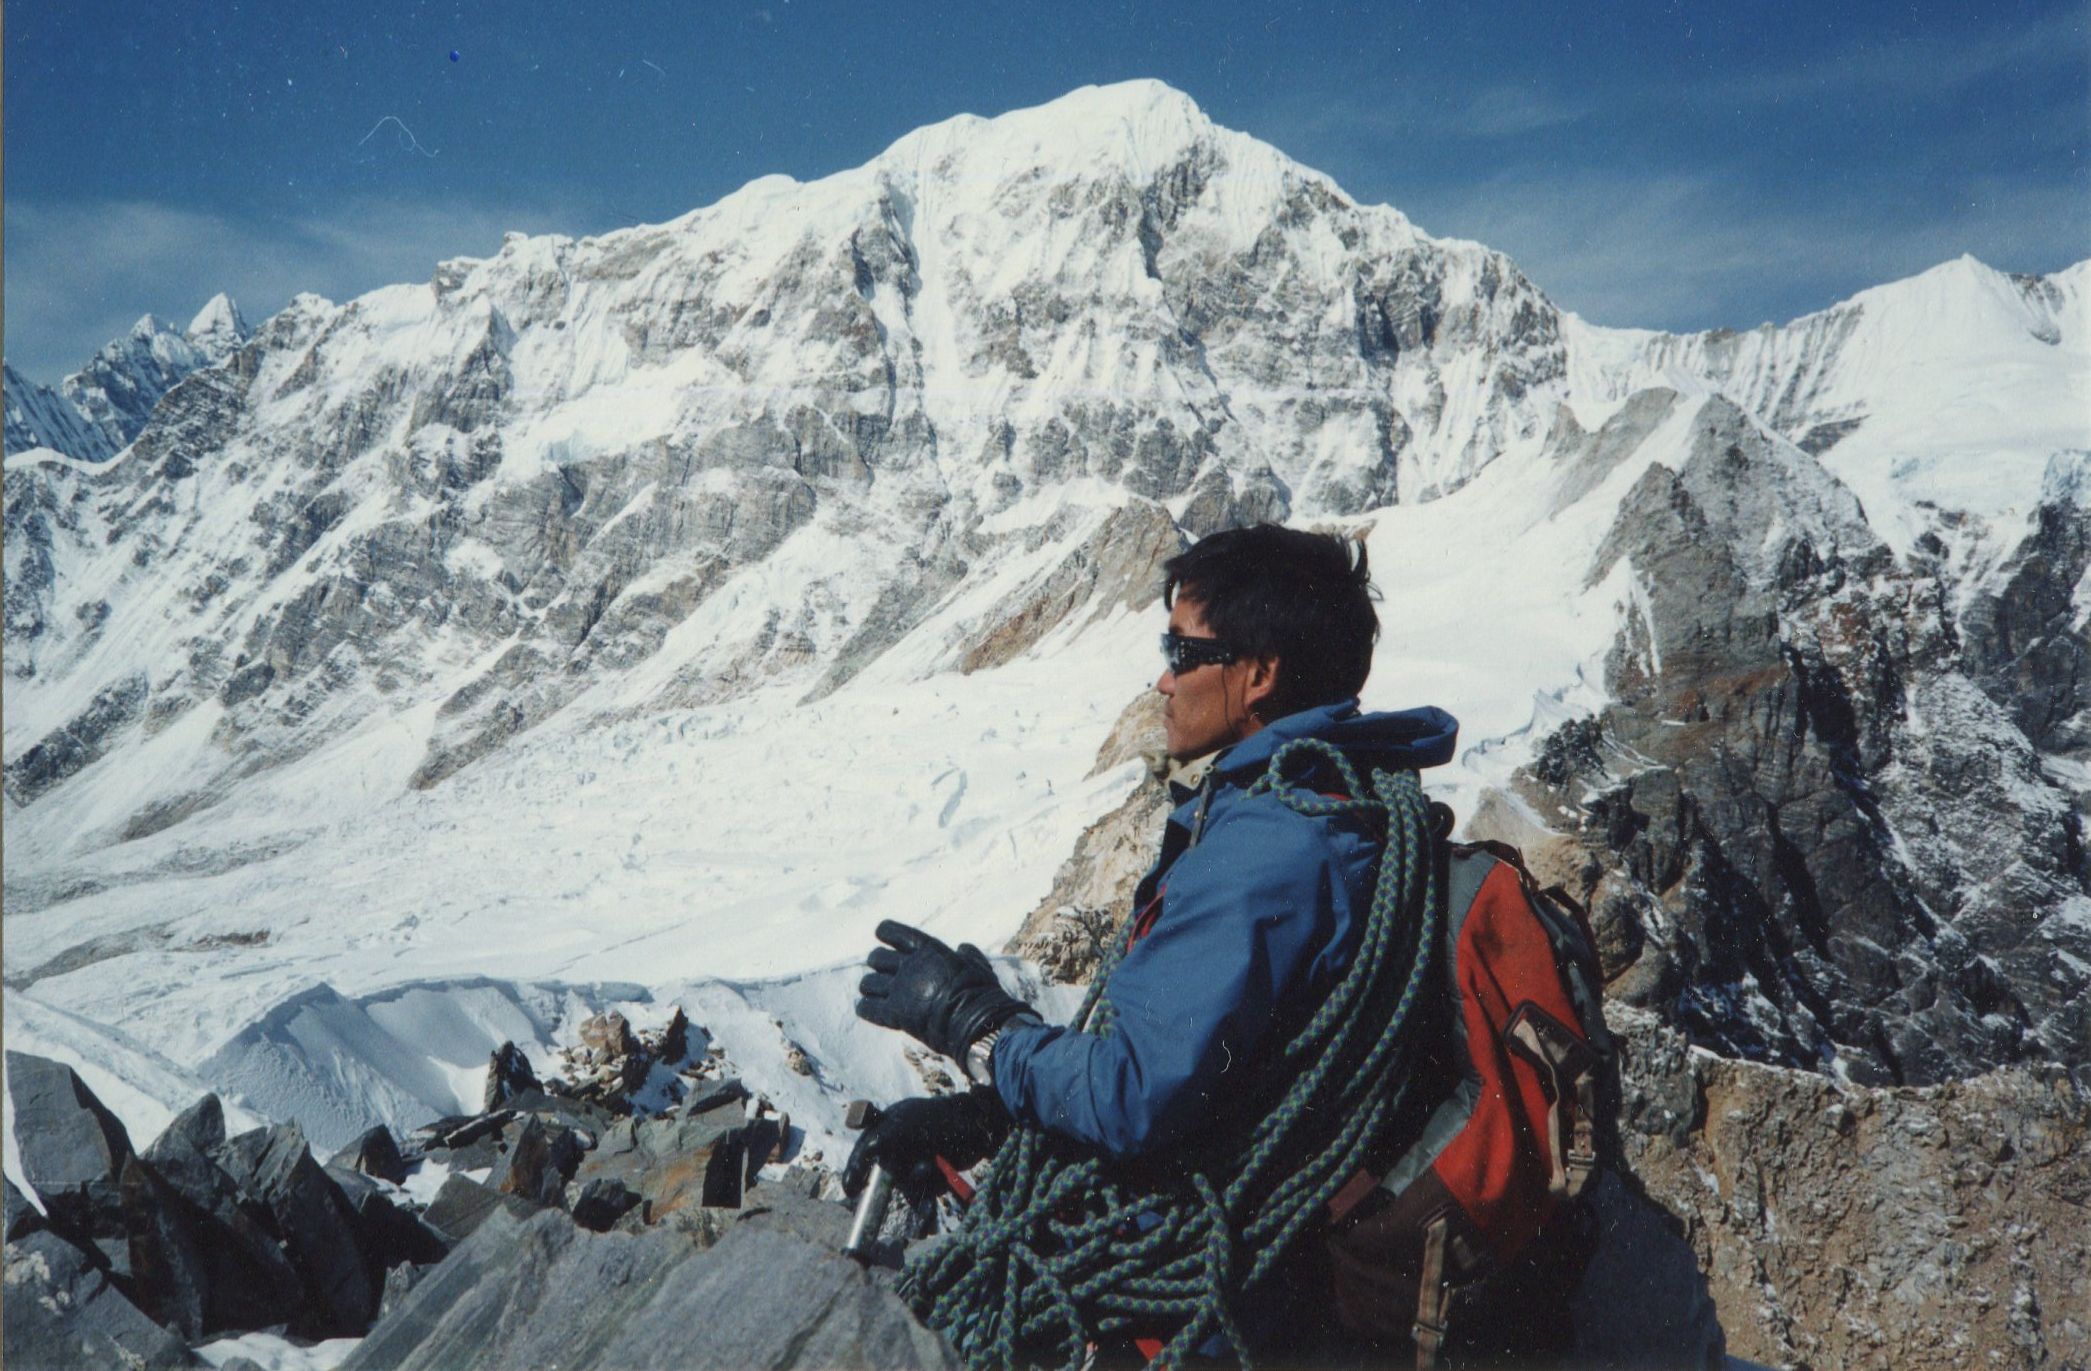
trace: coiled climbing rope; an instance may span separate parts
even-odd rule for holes
[[[1018,1127],[995,1155],[959,1230],[909,1265],[898,1288],[920,1317],[944,1334],[977,1371],[1013,1371],[1054,1357],[1074,1371],[1094,1341],[1162,1327],[1176,1330],[1157,1360],[1175,1368],[1217,1334],[1245,1368],[1252,1358],[1234,1317],[1240,1298],[1269,1276],[1377,1143],[1415,1075],[1416,1022],[1444,922],[1429,806],[1415,771],[1375,772],[1368,792],[1341,751],[1318,739],[1300,739],[1282,746],[1247,794],[1273,793],[1303,816],[1360,816],[1386,839],[1360,948],[1338,984],[1271,1062],[1269,1081],[1289,1081],[1270,1110],[1237,1133],[1240,1141],[1213,1165],[1185,1168],[1165,1184],[1131,1174],[1033,1127]],[[1078,1030],[1107,1036],[1114,1030],[1107,981],[1131,944],[1131,923],[1100,967],[1073,1024]],[[1296,788],[1283,779],[1288,762],[1318,756],[1342,777],[1346,798],[1327,798]]]

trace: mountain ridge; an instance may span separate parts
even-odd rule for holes
[[[341,303],[301,295],[223,361],[176,382],[120,460],[95,466],[10,456],[7,755],[11,912],[86,902],[120,925],[116,895],[192,860],[225,872],[348,820],[280,787],[328,757],[384,755],[359,814],[434,813],[459,782],[655,714],[838,704],[955,675],[972,692],[1017,664],[1116,640],[1145,602],[1139,571],[1182,536],[1265,516],[1403,531],[1457,565],[1481,536],[1545,537],[1565,568],[1596,550],[1633,473],[1682,470],[1701,397],[1726,395],[1745,461],[1787,492],[1718,537],[1815,530],[1734,554],[1780,594],[1813,595],[1831,538],[1789,473],[1821,471],[1886,546],[1833,568],[1916,557],[1942,593],[1997,624],[1995,578],[2028,563],[2033,514],[1953,507],[1956,488],[1885,454],[1886,499],[1839,465],[1894,422],[1932,432],[1934,468],[2004,445],[2013,466],[2067,472],[2078,459],[1951,407],[1986,378],[1865,398],[1882,412],[1813,454],[1795,447],[1850,402],[1835,386],[1783,416],[1753,409],[1804,371],[1837,381],[1843,354],[1806,355],[1751,391],[1704,361],[1715,342],[1592,328],[1562,314],[1500,253],[1422,234],[1394,209],[1355,206],[1334,184],[1148,82],[992,120],[957,119],[905,137],[863,167],[804,185],[770,177],[679,219],[582,240],[512,235],[500,252]],[[1611,699],[1612,640],[1660,639],[1639,571],[1621,561],[1572,589],[1551,587],[1542,568],[1481,570],[1461,592],[1515,604],[1529,658],[1498,660],[1453,621],[1418,640],[1397,623],[1380,658],[1385,689],[1469,701],[1471,750],[1452,783],[1471,808],[1513,784],[1565,711],[1587,717]],[[1089,131],[1111,155],[1064,154],[1065,178],[1009,152],[1061,128]],[[2060,338],[2028,356],[2073,356],[2081,267],[2051,284]],[[2036,567],[2072,567],[2081,500],[2050,500],[2054,553]],[[2000,275],[1965,261],[1916,281],[1994,296]],[[2067,608],[2034,635],[2054,662],[2080,656]],[[2006,693],[2018,660],[1998,646],[1986,688]],[[67,948],[24,930],[26,953],[44,961]],[[1437,622],[1401,588],[1400,620]],[[266,824],[246,795],[278,796]],[[2039,764],[2066,779],[2069,751]],[[2041,707],[2073,718],[2067,691]]]

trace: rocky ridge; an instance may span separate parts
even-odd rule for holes
[[[675,1353],[678,1364],[736,1366],[759,1353],[769,1365],[956,1365],[864,1268],[838,1255],[849,1221],[828,1171],[814,1163],[772,1164],[799,1143],[789,1120],[741,1085],[729,1060],[678,1009],[661,1032],[637,1033],[615,1012],[589,1018],[559,1062],[571,1072],[541,1081],[512,1043],[491,1055],[483,1113],[434,1120],[403,1138],[375,1125],[321,1164],[293,1123],[228,1136],[217,1096],[204,1096],[142,1152],[72,1069],[40,1057],[8,1053],[11,1113],[36,1206],[7,1183],[5,1354],[11,1366],[67,1367],[81,1348],[144,1367],[201,1365],[191,1348],[245,1330],[281,1330],[294,1341],[363,1337],[351,1366],[497,1365],[557,1354],[561,1364],[619,1366]],[[692,1308],[710,1311],[701,1341],[691,1341]],[[546,1299],[569,1315],[547,1318]]]
[[[142,431],[161,398],[189,373],[225,362],[252,333],[234,302],[222,292],[206,304],[183,330],[150,314],[141,317],[126,336],[108,343],[81,370],[65,377],[55,391],[5,369],[5,448],[9,453],[44,447],[82,461],[103,462],[124,448]]]
[[[1990,577],[1957,586],[1935,558],[1896,559],[1870,532],[1856,502],[1828,476],[1730,411],[1702,412],[1690,457],[1675,471],[1654,467],[1634,487],[1586,574],[1632,576],[1637,605],[1606,662],[1608,705],[1551,733],[1490,818],[1504,836],[1545,850],[1565,828],[1565,849],[1542,858],[1593,908],[1614,996],[1660,1012],[1724,1055],[1836,1070],[1860,1081],[1931,1083],[2010,1061],[2090,1063],[2091,869],[2083,848],[2079,682],[2088,659],[2081,619],[2019,602],[2012,569],[2036,561],[2070,585],[2083,575],[2091,514],[2075,492],[2079,462],[2058,460],[2025,538]],[[2019,612],[2034,622],[2011,646],[1958,626]]]

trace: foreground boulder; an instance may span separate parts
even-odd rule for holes
[[[685,1368],[924,1368],[955,1371],[963,1365],[948,1344],[915,1321],[902,1303],[871,1273],[838,1253],[849,1217],[840,1207],[778,1194],[776,1214],[750,1211],[712,1249],[698,1249],[684,1236],[663,1231],[590,1233],[553,1210],[522,1223],[496,1212],[440,1266],[425,1275],[343,1364],[342,1371],[430,1371],[484,1367],[559,1366],[567,1371],[654,1366]]]
[[[88,1254],[46,1229],[5,1244],[4,1299],[0,1299],[0,1358],[11,1371],[73,1371],[77,1368],[104,1367],[143,1371],[202,1365],[177,1336],[148,1317],[112,1285]]]
[[[120,1208],[119,1178],[134,1149],[121,1122],[99,1101],[71,1068],[50,1059],[9,1051],[4,1057],[24,1178],[42,1200],[53,1227],[81,1244],[98,1246],[101,1264],[125,1271],[129,1265]]]
[[[565,1183],[574,1175],[584,1153],[580,1137],[574,1130],[556,1124],[548,1126],[535,1116],[527,1116],[508,1144],[506,1152],[495,1162],[486,1180],[489,1187],[501,1193],[519,1196],[537,1205],[561,1204]]]
[[[126,1162],[120,1184],[123,1220],[128,1236],[132,1293],[146,1312],[193,1344],[203,1338],[210,1301],[211,1273],[204,1246],[209,1237],[210,1218],[188,1202],[145,1161],[134,1156]]]
[[[199,1253],[204,1264],[204,1331],[263,1328],[300,1322],[304,1298],[303,1283],[285,1253],[274,1215],[264,1201],[242,1193],[236,1181],[211,1154],[226,1141],[221,1106],[215,1095],[207,1095],[170,1124],[143,1154],[152,1177],[175,1193],[172,1200],[143,1173],[133,1181],[125,1220],[134,1255],[148,1273],[179,1265],[184,1247]],[[151,1311],[164,1322],[180,1325],[184,1320],[178,1307],[154,1307]],[[149,1284],[143,1297],[155,1301],[172,1288]]]
[[[328,1165],[326,1172],[342,1194],[355,1218],[358,1244],[373,1284],[382,1288],[389,1270],[404,1264],[427,1265],[441,1261],[449,1252],[451,1241],[417,1215],[393,1202],[380,1184],[362,1173]]]
[[[501,1193],[462,1176],[454,1174],[446,1178],[436,1197],[423,1213],[422,1220],[454,1244],[468,1238],[496,1211],[506,1212],[513,1218],[526,1219],[542,1207],[520,1196]]]
[[[343,1193],[311,1155],[301,1130],[291,1123],[232,1137],[214,1153],[241,1191],[266,1205],[286,1254],[299,1277],[306,1298],[302,1315],[290,1325],[294,1333],[315,1338],[357,1336],[367,1327],[377,1308],[380,1285],[371,1279],[368,1264],[359,1245],[357,1218]]]
[[[760,1143],[764,1156],[775,1142],[776,1125],[765,1120],[759,1129],[746,1115],[744,1090],[736,1081],[690,1101],[678,1115],[640,1121],[624,1120],[606,1131],[596,1148],[582,1159],[572,1178],[584,1187],[595,1180],[616,1182],[643,1198],[642,1220],[653,1224],[676,1212],[700,1207],[731,1208],[739,1206],[750,1174],[751,1143]]]

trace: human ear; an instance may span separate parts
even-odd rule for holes
[[[1245,668],[1242,699],[1245,710],[1253,716],[1261,717],[1265,703],[1276,694],[1280,661],[1275,655],[1243,658]]]

